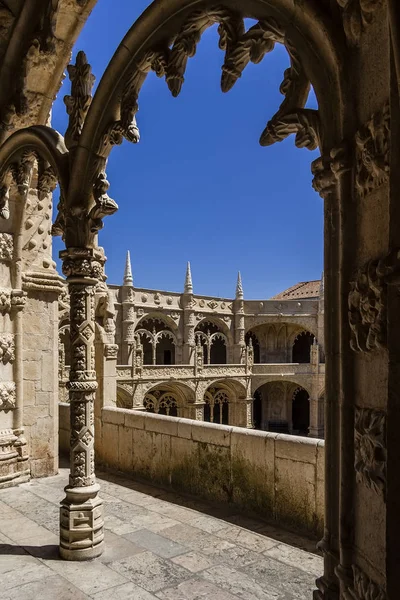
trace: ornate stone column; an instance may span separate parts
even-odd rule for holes
[[[195,358],[195,348],[196,344],[195,339],[195,316],[194,309],[195,303],[193,295],[193,288],[190,264],[188,262],[187,267],[184,289],[184,292],[182,296],[182,303],[183,313],[184,329],[183,364],[194,364]]]
[[[126,365],[133,364],[133,358],[132,354],[134,342],[134,335],[136,318],[135,311],[135,295],[133,287],[132,268],[131,270],[130,254],[128,250],[127,254],[123,284],[121,291],[122,295],[122,364]]]
[[[234,334],[235,338],[234,355],[234,364],[240,364],[246,361],[245,350],[245,329],[244,306],[244,299],[241,275],[239,271],[238,275],[235,298],[233,303],[234,321]]]
[[[95,366],[94,343],[95,332],[94,313],[94,287],[102,273],[100,258],[94,249],[70,248],[60,253],[63,263],[63,272],[66,276],[69,287],[70,301],[71,365],[68,387],[70,402],[71,435],[70,444],[70,472],[69,483],[65,489],[66,497],[61,501],[60,516],[60,556],[68,560],[88,560],[101,555],[104,549],[103,518],[102,501],[99,496],[99,486],[96,482],[94,470],[94,400],[97,387]]]

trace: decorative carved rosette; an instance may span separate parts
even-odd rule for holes
[[[385,498],[386,488],[386,460],[387,456],[386,445],[386,416],[384,412],[372,409],[356,408],[355,415],[355,468],[357,480]]]

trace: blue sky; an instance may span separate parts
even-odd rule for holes
[[[246,298],[267,298],[299,281],[319,279],[323,266],[323,202],[311,187],[310,163],[319,153],[295,148],[293,137],[272,147],[262,148],[258,143],[259,135],[282,101],[279,88],[288,59],[285,49],[279,45],[258,65],[249,64],[232,90],[224,95],[220,89],[220,77],[224,54],[219,50],[216,29],[212,27],[203,36],[195,57],[189,60],[182,91],[178,98],[173,98],[164,82],[151,73],[142,88],[137,119],[141,134],[140,144],[133,145],[126,142],[112,151],[106,173],[111,184],[108,194],[119,203],[119,212],[106,219],[98,241],[106,250],[108,283],[122,282],[126,251],[130,249],[135,286],[178,291],[182,291],[187,260],[191,261],[195,293],[231,297],[234,293],[237,271],[241,271]],[[120,40],[149,2],[125,0],[99,0],[78,40],[73,53],[84,49],[98,81]],[[68,125],[63,98],[71,89],[67,76],[53,108],[53,126],[63,133]],[[63,245],[57,237],[53,246],[56,254]],[[315,107],[315,100],[312,96],[309,105]]]

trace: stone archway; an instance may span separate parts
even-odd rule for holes
[[[93,470],[93,402],[97,380],[92,364],[94,329],[93,314],[93,290],[105,260],[95,238],[103,217],[114,213],[118,206],[107,194],[108,184],[104,169],[111,147],[126,138],[137,142],[138,130],[134,120],[140,88],[151,68],[165,78],[174,96],[179,92],[187,62],[208,22],[220,22],[220,46],[226,50],[223,90],[240,71],[232,58],[252,58],[245,41],[257,34],[255,58],[272,49],[275,36],[283,40],[294,59],[283,83],[284,103],[262,135],[262,142],[278,141],[295,132],[298,146],[313,146],[318,138],[322,157],[313,163],[314,185],[325,200],[325,314],[327,381],[326,455],[327,468],[325,536],[321,545],[325,553],[325,576],[318,581],[317,600],[369,594],[398,598],[397,556],[400,525],[397,515],[398,475],[398,367],[399,345],[397,320],[400,313],[397,287],[391,275],[398,270],[397,250],[400,245],[397,175],[400,171],[396,138],[389,158],[389,97],[393,124],[399,122],[399,105],[399,24],[395,19],[398,2],[339,2],[325,1],[293,2],[289,0],[225,1],[216,8],[209,2],[188,3],[183,0],[156,1],[129,31],[100,83],[90,110],[90,81],[86,74],[71,94],[75,105],[65,143],[50,129],[37,128],[15,134],[0,149],[2,188],[0,211],[5,218],[9,209],[9,178],[20,172],[24,151],[33,149],[42,159],[41,169],[56,171],[63,185],[57,228],[65,234],[67,251],[62,255],[70,289],[73,341],[80,351],[73,355],[70,376],[71,415],[77,438],[71,448],[73,470],[63,505],[61,552],[65,558],[91,558],[102,552],[101,504]],[[79,513],[93,524],[79,549],[69,526],[72,498],[80,497]],[[16,403],[14,428],[21,434],[23,405],[22,380],[18,374],[14,394],[8,394],[6,402]],[[373,477],[378,465],[368,462],[362,450],[367,441],[382,450],[382,475],[377,486]],[[305,73],[313,85],[319,102],[318,115],[306,109],[301,77]],[[3,303],[15,312],[23,282],[15,272]],[[243,36],[242,16],[260,19],[256,29]],[[32,17],[31,34],[43,15],[33,13],[40,3],[24,2]],[[243,314],[238,313],[238,345],[243,345]],[[390,48],[386,8],[390,8],[392,44]],[[380,373],[386,373],[378,387],[372,358]],[[1,84],[9,82],[10,70],[6,64]],[[361,508],[367,505],[371,516],[366,523]],[[46,30],[40,29],[39,44],[47,41]],[[22,64],[25,48],[17,49],[17,60]],[[21,90],[0,86],[10,95]],[[22,334],[16,317],[14,336]],[[11,227],[3,233],[19,235]],[[91,510],[86,510],[88,499],[92,501]],[[11,108],[4,101],[0,108]]]

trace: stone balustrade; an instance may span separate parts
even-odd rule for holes
[[[103,408],[101,421],[96,432],[96,460],[107,467],[128,473],[135,477],[160,483],[177,490],[220,503],[233,504],[249,513],[253,512],[266,519],[313,536],[322,535],[324,510],[324,442],[320,440],[253,430],[146,413],[139,411],[114,408]],[[60,404],[60,443],[63,450],[67,451],[69,446],[69,404]]]

